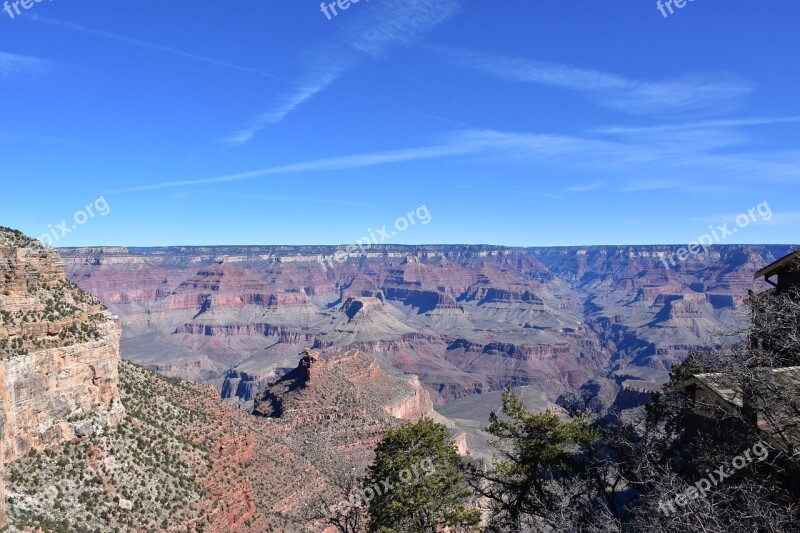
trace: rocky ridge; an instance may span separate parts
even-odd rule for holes
[[[253,410],[256,422],[256,456],[269,460],[270,469],[266,470],[263,462],[251,463],[247,471],[253,481],[260,505],[285,513],[286,520],[297,525],[307,522],[320,501],[334,501],[345,498],[339,481],[354,472],[362,472],[374,457],[374,449],[389,429],[397,427],[405,421],[415,421],[427,416],[449,426],[452,438],[462,453],[467,454],[465,434],[454,427],[454,423],[434,411],[430,396],[414,376],[383,371],[374,359],[353,349],[324,357],[317,351],[304,349],[297,366],[285,375],[271,383],[255,400]],[[272,483],[279,478],[282,485],[279,489]]]

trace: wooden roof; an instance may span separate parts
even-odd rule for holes
[[[685,382],[684,386],[695,385],[700,385],[712,391],[722,400],[738,408],[743,407],[743,402],[742,393],[737,381],[734,377],[728,374],[719,373],[696,374]]]
[[[755,280],[763,276],[768,278],[800,257],[800,249],[798,249],[784,257],[768,265],[755,273],[754,278]]]
[[[776,396],[783,397],[785,401],[777,402],[769,406],[771,414],[773,419],[771,423],[764,419],[760,407],[757,414],[757,423],[760,430],[776,440],[779,433],[785,441],[796,447],[800,445],[800,416],[798,416],[798,401],[800,401],[800,366],[771,369],[771,387]],[[734,409],[740,409],[743,405],[742,391],[736,380],[730,375],[719,373],[697,374],[686,381],[684,386],[696,385],[705,386]]]

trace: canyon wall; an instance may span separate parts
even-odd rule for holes
[[[4,441],[5,445],[4,461],[9,463],[33,449],[41,449],[87,434],[93,424],[114,425],[125,415],[119,400],[117,367],[120,360],[119,351],[120,323],[109,315],[108,321],[100,324],[102,338],[83,343],[34,351],[28,354],[10,357],[0,362],[0,397],[3,403],[5,419]]]
[[[416,420],[430,415],[433,411],[433,404],[430,394],[421,384],[417,376],[411,376],[407,382],[410,386],[410,393],[400,398],[389,403],[385,409],[390,415],[400,419],[409,420]]]
[[[70,279],[95,294],[123,319],[122,353],[127,359],[164,373],[215,385],[226,396],[249,402],[271,382],[295,367],[295,355],[306,345],[326,353],[353,348],[375,356],[382,367],[417,375],[437,405],[510,386],[532,386],[546,393],[552,402],[564,392],[575,391],[589,381],[635,366],[639,381],[656,387],[674,363],[683,359],[694,347],[714,345],[716,332],[740,321],[747,289],[758,289],[752,273],[792,250],[793,246],[740,245],[714,246],[707,256],[694,256],[668,269],[660,259],[676,249],[672,246],[609,246],[530,248],[458,245],[384,245],[324,269],[317,260],[336,251],[332,246],[283,246],[60,249]]]
[[[0,406],[0,464],[14,461],[33,449],[41,450],[93,432],[96,427],[114,425],[124,416],[118,389],[120,322],[93,297],[83,292],[66,279],[62,260],[54,250],[15,231],[0,227]],[[0,475],[0,492],[5,488]],[[0,505],[4,504],[4,494],[0,494]]]
[[[5,439],[0,437],[0,528],[4,528],[7,523],[6,502],[5,469],[5,465],[3,459],[5,452]],[[0,435],[5,435],[5,422],[4,403],[0,399]]]

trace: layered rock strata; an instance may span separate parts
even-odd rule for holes
[[[54,250],[13,230],[0,227],[0,406],[0,457],[3,463],[14,461],[33,449],[42,450],[91,433],[97,427],[114,427],[124,416],[118,389],[120,322],[97,299],[81,290],[66,279],[62,260]],[[0,491],[4,485],[0,477]]]
[[[295,246],[253,247],[94,248],[60,250],[71,279],[97,296],[124,320],[123,355],[149,368],[217,386],[227,395],[249,402],[271,382],[296,366],[296,353],[307,345],[326,353],[353,348],[375,355],[382,366],[417,375],[438,406],[476,393],[529,385],[546,392],[551,402],[586,383],[632,367],[648,369],[642,379],[653,384],[666,377],[668,368],[698,346],[713,345],[716,332],[740,322],[739,311],[755,270],[793,250],[793,246],[715,246],[707,256],[694,256],[668,269],[660,259],[676,249],[669,246],[611,246],[532,248],[451,245],[401,246],[374,246],[368,253],[324,269],[317,260],[336,252],[336,247]]]

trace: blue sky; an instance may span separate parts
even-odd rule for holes
[[[34,4],[13,18],[0,11],[0,180],[0,222],[37,237],[67,220],[68,235],[56,230],[56,245],[346,244],[424,204],[431,223],[410,226],[387,243],[484,243],[527,246],[684,243],[766,201],[771,212],[726,239],[726,243],[791,243],[800,241],[800,76],[796,67],[800,44],[796,31],[800,4],[793,0],[765,2],[695,0],[665,19],[653,1],[622,2],[577,0],[480,2],[449,0],[362,0],[328,19],[317,2],[243,0],[233,3],[188,0],[117,2],[52,0]],[[110,210],[76,225],[74,215],[101,196]]]

